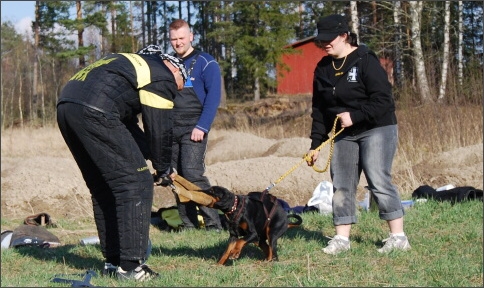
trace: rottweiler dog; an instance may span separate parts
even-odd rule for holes
[[[247,243],[254,243],[261,248],[265,255],[265,260],[270,261],[277,261],[277,240],[291,227],[295,227],[301,225],[302,219],[299,215],[289,214],[285,211],[279,203],[276,197],[268,193],[268,191],[258,192],[251,192],[246,195],[237,195],[223,187],[215,186],[203,191],[215,199],[207,206],[209,207],[221,210],[226,216],[229,227],[230,234],[228,247],[219,260],[217,264],[224,265],[228,259],[238,259],[242,249]],[[293,222],[288,220],[292,218],[297,219]]]

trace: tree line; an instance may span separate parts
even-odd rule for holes
[[[395,81],[393,89],[398,100],[413,104],[430,103],[482,103],[483,5],[481,1],[36,1],[31,33],[18,33],[11,22],[2,22],[1,39],[2,70],[1,77],[1,112],[2,130],[8,127],[30,125],[45,125],[55,120],[55,105],[62,87],[75,72],[105,55],[118,52],[135,52],[149,44],[160,44],[167,52],[171,52],[167,27],[172,20],[182,18],[189,22],[195,35],[195,47],[214,55],[222,68],[224,88],[222,106],[228,101],[258,100],[274,93],[278,77],[276,67],[283,67],[282,55],[294,52],[287,44],[317,35],[316,23],[320,17],[331,14],[346,14],[359,43],[365,43],[380,56],[391,59]]]

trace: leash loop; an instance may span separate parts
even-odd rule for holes
[[[334,146],[334,139],[345,129],[343,128],[342,128],[336,133],[337,120],[339,119],[339,116],[337,116],[334,121],[334,123],[331,132],[332,136],[315,149],[313,150],[319,152],[322,148],[324,146],[329,142],[331,143],[330,145],[330,149],[329,153],[328,160],[324,169],[320,169],[314,165],[312,166],[313,170],[319,173],[321,173],[326,172],[330,164],[332,158]],[[303,157],[305,161],[311,160],[311,159],[314,154],[314,152],[309,153],[311,154],[305,154]]]
[[[330,149],[328,160],[324,169],[319,169],[314,165],[312,166],[313,170],[319,173],[326,172],[328,168],[332,158],[334,145],[334,140],[345,128],[341,128],[338,132],[336,132],[337,120],[341,117],[336,116],[331,132],[331,136],[328,140],[324,141],[324,142],[310,153],[304,154],[301,161],[292,167],[268,187],[267,187],[265,191],[268,191],[281,181],[291,173],[304,162],[306,162],[311,159],[314,154],[314,151],[320,151],[325,145],[329,143],[331,144]]]

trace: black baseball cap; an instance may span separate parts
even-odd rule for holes
[[[317,24],[318,34],[315,39],[315,41],[330,42],[336,38],[340,34],[349,32],[349,28],[346,20],[344,16],[335,14],[324,17],[320,18]]]

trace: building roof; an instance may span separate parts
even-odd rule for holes
[[[309,42],[314,41],[312,40],[316,37],[315,36],[312,36],[305,38],[289,44],[283,47],[286,48],[292,47],[294,48],[302,45]]]

